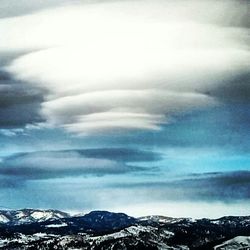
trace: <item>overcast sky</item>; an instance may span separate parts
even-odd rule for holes
[[[249,17],[250,5],[248,1],[231,0],[227,1],[142,0],[128,1],[87,1],[51,0],[45,1],[15,0],[2,0],[0,10],[0,196],[2,207],[17,208],[26,207],[63,209],[69,211],[86,211],[97,209],[126,212],[131,215],[160,214],[172,216],[207,217],[216,217],[228,214],[247,214],[250,203],[250,50],[250,21]]]

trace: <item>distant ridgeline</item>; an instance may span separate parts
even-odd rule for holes
[[[154,249],[214,249],[218,250],[227,249],[250,249],[250,216],[235,217],[233,216],[223,217],[215,220],[207,219],[194,220],[189,218],[174,218],[162,216],[150,216],[134,218],[122,213],[113,213],[105,211],[94,211],[84,215],[76,215],[72,216],[67,213],[56,210],[47,210],[24,209],[20,210],[0,210],[0,249]]]

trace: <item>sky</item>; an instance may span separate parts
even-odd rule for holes
[[[90,1],[50,0],[44,1],[14,0],[1,0],[0,11],[0,190],[1,208],[54,208],[77,213],[100,209],[104,210],[124,212],[134,216],[158,214],[178,217],[215,218],[225,215],[249,215],[250,199],[250,35],[249,0],[206,0],[202,1],[194,0],[118,0]]]

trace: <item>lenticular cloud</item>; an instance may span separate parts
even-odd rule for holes
[[[201,20],[200,13],[205,13],[208,7],[213,8],[212,2],[197,6],[198,13],[186,5],[186,15],[182,10],[182,1],[164,3],[160,1],[134,2],[122,2],[85,5],[80,5],[76,8],[61,8],[6,20],[0,22],[0,32],[3,25],[9,29],[6,33],[6,43],[1,46],[11,49],[29,49],[33,51],[15,60],[5,69],[17,78],[27,82],[34,87],[44,88],[46,93],[40,112],[49,126],[59,126],[69,131],[80,135],[84,135],[98,132],[128,129],[145,129],[156,130],[160,129],[162,124],[171,122],[171,117],[180,113],[220,104],[219,100],[208,94],[212,90],[229,79],[248,69],[249,54],[241,42],[247,39],[245,28],[226,27],[221,19],[211,20]],[[14,39],[17,29],[24,34],[23,38]],[[140,10],[136,15],[133,10]],[[13,40],[18,41],[13,45]]]

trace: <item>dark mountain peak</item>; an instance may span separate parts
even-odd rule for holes
[[[106,211],[97,210],[95,211],[91,211],[90,213],[86,214],[82,217],[87,218],[88,218],[100,220],[118,220],[116,219],[125,220],[135,220],[135,218],[129,216],[124,213],[117,213]]]
[[[99,233],[119,230],[130,226],[135,224],[138,220],[134,218],[127,215],[123,213],[116,213],[105,211],[93,211],[89,213],[82,216],[73,217],[68,219],[65,219],[66,222],[76,225],[82,225],[82,228],[89,232],[97,232]]]

